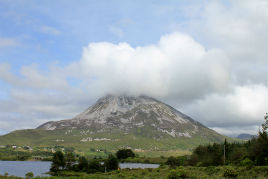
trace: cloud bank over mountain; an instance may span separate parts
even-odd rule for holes
[[[7,84],[9,93],[0,99],[0,130],[7,131],[15,129],[36,127],[46,121],[70,118],[84,110],[98,98],[108,93],[135,95],[146,95],[163,100],[177,108],[188,115],[221,133],[229,135],[234,135],[244,132],[256,134],[258,127],[263,121],[263,114],[267,112],[268,100],[267,77],[268,72],[267,67],[267,1],[233,1],[227,5],[216,1],[212,1],[203,6],[191,6],[195,11],[185,13],[188,18],[187,24],[182,25],[173,23],[171,32],[161,36],[157,42],[146,45],[133,46],[127,42],[114,43],[106,41],[100,42],[91,42],[82,49],[81,58],[66,65],[51,64],[46,70],[35,64],[22,66],[18,73],[14,73],[12,66],[7,63],[0,63],[0,80]]]

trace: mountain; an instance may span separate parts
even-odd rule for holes
[[[29,145],[40,146],[50,146],[57,145],[73,147],[77,148],[82,151],[88,150],[89,148],[98,149],[105,149],[110,151],[114,151],[123,147],[129,147],[137,151],[159,151],[182,150],[189,150],[198,145],[213,142],[222,142],[225,138],[232,139],[219,134],[170,106],[164,103],[150,97],[144,96],[135,97],[131,96],[124,96],[108,95],[98,100],[93,106],[91,106],[83,112],[71,119],[56,121],[50,121],[34,129],[15,131],[0,137],[0,144],[7,144]]]
[[[241,134],[240,134],[236,137],[243,140],[249,140],[253,138],[254,137],[256,136],[249,134],[243,133]]]

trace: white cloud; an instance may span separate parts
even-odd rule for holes
[[[258,128],[260,124],[264,123],[263,115],[267,112],[268,100],[268,87],[261,85],[254,85],[252,86],[236,86],[232,92],[225,95],[217,94],[212,94],[208,96],[203,100],[199,100],[185,107],[184,110],[187,113],[192,115],[195,119],[199,119],[200,121],[208,126],[225,133],[225,134],[234,133],[238,133],[237,131],[244,131],[249,130],[248,133],[252,133],[253,130]],[[236,128],[237,132],[233,129]]]
[[[235,74],[236,81],[242,85],[258,83],[266,83],[266,78],[263,78],[263,74],[268,73],[267,64],[268,50],[267,52],[268,45],[267,41],[268,37],[267,31],[268,31],[268,0],[238,0],[234,1],[229,1],[227,4],[220,1],[209,1],[209,3],[204,3],[201,9],[199,3],[197,6],[199,10],[196,12],[195,16],[191,17],[191,20],[187,21],[186,26],[183,30],[192,34],[198,39],[206,43],[206,47],[218,47],[225,51],[232,62],[232,70]]]
[[[43,34],[44,33],[52,35],[58,35],[62,33],[57,29],[53,27],[49,26],[44,26],[46,25],[42,26],[41,25],[40,30]]]
[[[224,91],[228,89],[229,81],[229,59],[221,49],[215,49],[205,50],[205,48],[189,36],[181,33],[175,33],[163,36],[157,44],[146,46],[133,48],[127,43],[114,44],[105,42],[101,43],[90,43],[88,47],[84,48],[81,61],[77,64],[77,68],[89,79],[96,78],[88,86],[89,92],[97,91],[97,96],[107,93],[124,93],[137,95],[142,94],[163,98],[172,96],[180,99],[186,102],[190,100],[202,97],[208,93],[216,91]]]
[[[68,87],[68,84],[65,78],[66,78],[66,74],[62,74],[62,70],[58,68],[54,69],[52,69],[47,73],[43,72],[40,72],[36,65],[26,66],[21,67],[20,73],[20,77],[15,75],[10,72],[10,65],[5,63],[1,63],[3,64],[0,64],[0,79],[16,87],[25,88],[29,88],[50,89],[63,89]]]
[[[0,49],[1,47],[5,47],[18,46],[19,44],[20,43],[16,40],[11,38],[1,38],[0,36]]]
[[[6,83],[12,86],[7,99],[0,101],[0,111],[1,125],[0,130],[13,130],[16,126],[29,127],[35,127],[45,121],[69,118],[80,112],[91,104],[99,97],[108,93],[123,93],[135,95],[145,94],[166,101],[197,120],[222,133],[230,135],[241,133],[250,133],[255,134],[257,128],[263,121],[263,115],[267,110],[268,92],[266,84],[267,78],[267,26],[267,1],[260,0],[256,1],[238,0],[223,4],[219,1],[210,1],[203,6],[199,5],[196,7],[192,5],[194,10],[186,16],[192,19],[180,30],[188,33],[176,32],[162,36],[157,43],[145,46],[132,47],[129,43],[114,44],[107,42],[91,43],[83,49],[81,60],[64,67],[53,66],[45,72],[41,71],[36,65],[22,67],[19,75],[12,74],[8,64],[0,64],[0,79]],[[44,25],[40,31],[54,35],[61,34],[58,30]],[[111,26],[109,30],[120,38],[125,35],[122,29]],[[0,39],[0,44],[16,44],[11,41],[4,41]],[[69,78],[79,83],[72,85]],[[7,125],[6,120],[12,121],[12,125]]]
[[[113,34],[120,38],[122,38],[124,36],[124,32],[121,28],[113,26],[109,26],[109,31]]]

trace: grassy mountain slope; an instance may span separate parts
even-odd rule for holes
[[[69,120],[55,121],[48,122],[35,129],[21,130],[15,131],[0,137],[0,145],[10,145],[14,144],[22,146],[36,146],[41,147],[58,146],[73,147],[83,152],[87,152],[91,149],[110,151],[114,151],[123,148],[129,147],[138,152],[151,153],[159,153],[159,151],[189,151],[200,144],[204,144],[214,142],[223,142],[226,137],[230,142],[235,140],[219,134],[168,105],[149,97],[110,96],[110,95],[99,100],[92,106],[74,118]]]

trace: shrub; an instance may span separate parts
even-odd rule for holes
[[[185,170],[181,169],[177,171],[175,170],[171,170],[168,175],[168,179],[177,179],[186,178],[190,178],[189,174],[185,171]]]
[[[25,174],[25,176],[27,179],[31,178],[35,177],[34,176],[33,172],[29,172]]]
[[[172,156],[170,157],[168,157],[166,164],[173,167],[176,166],[180,165],[179,164],[178,160],[174,157]]]
[[[178,171],[180,179],[181,178],[190,178],[189,175],[185,170],[181,169],[179,170]]]
[[[108,159],[106,160],[104,164],[107,170],[115,170],[119,168],[119,163],[117,159],[114,155],[109,155]]]
[[[75,163],[75,157],[73,153],[69,152],[65,155],[66,161],[66,169],[68,170],[72,170]]]
[[[141,175],[146,175],[147,173],[146,169],[145,171],[144,169],[141,173]]]
[[[60,170],[63,170],[65,167],[65,158],[62,152],[60,151],[58,151],[54,153],[53,156],[52,162],[50,170],[52,172],[56,172]]]
[[[87,159],[83,156],[79,158],[79,160],[78,167],[80,171],[86,171],[88,168],[88,163]]]
[[[125,178],[125,175],[121,173],[120,174],[119,172],[118,177],[123,178]]]
[[[239,175],[238,174],[235,170],[230,168],[226,168],[224,171],[223,176],[227,178],[235,178]]]
[[[102,169],[101,165],[99,161],[95,159],[93,159],[89,161],[88,168],[88,173],[94,173],[102,171]]]
[[[134,152],[130,149],[120,149],[122,150],[118,150],[116,153],[117,158],[120,159],[125,159],[129,157],[135,157],[135,156]]]
[[[178,172],[177,174],[176,170],[171,170],[168,175],[168,179],[179,179],[180,178]]]
[[[243,166],[251,168],[254,164],[254,162],[248,158],[246,158],[240,162],[240,165]]]

